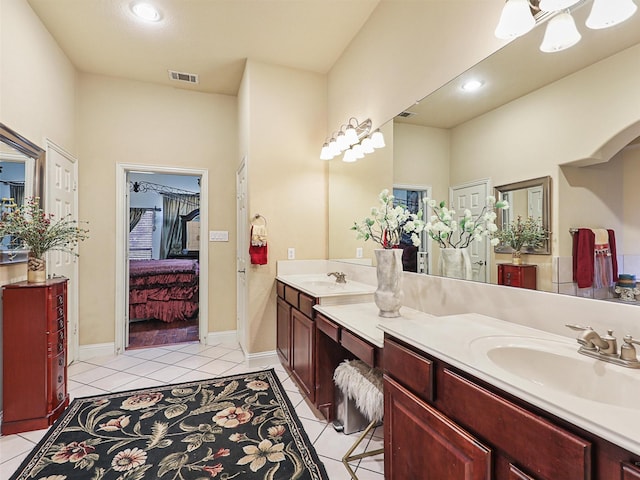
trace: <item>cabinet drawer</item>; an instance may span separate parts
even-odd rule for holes
[[[295,289],[285,284],[284,289],[284,297],[287,302],[288,303],[293,306],[293,307],[298,308],[299,304],[299,292]]]
[[[342,330],[340,342],[342,346],[348,350],[369,366],[374,367],[375,363],[375,347],[346,330]]]
[[[65,327],[65,320],[66,316],[64,314],[64,309],[60,308],[56,313],[56,315],[50,315],[48,319],[48,325],[47,327],[49,332],[55,332],[59,330],[63,330]]]
[[[340,328],[338,325],[319,314],[315,318],[317,327],[320,331],[326,334],[330,338],[336,342],[340,342]]]
[[[389,372],[402,384],[422,399],[431,402],[433,401],[435,364],[432,361],[389,339],[385,339],[384,350],[384,360],[385,370]]]
[[[285,297],[285,286],[283,282],[277,281],[277,296],[284,299]]]
[[[634,465],[624,462],[626,463],[622,463],[622,480],[640,480],[640,468]]]
[[[312,320],[314,316],[314,312],[313,307],[315,304],[315,299],[303,293],[299,293],[299,310],[304,314]]]
[[[511,457],[517,460],[518,464],[535,474],[537,478],[546,479],[581,480],[591,478],[591,444],[584,440],[538,416],[502,398],[445,368],[438,378],[438,401],[444,411],[454,420],[464,422],[464,426],[479,436],[490,439],[493,445]]]

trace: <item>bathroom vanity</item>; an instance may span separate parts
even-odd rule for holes
[[[334,419],[332,371],[345,358],[357,358],[384,370],[385,388],[385,479],[390,480],[413,478],[459,480],[640,480],[640,405],[640,369],[625,368],[578,354],[579,344],[572,338],[474,313],[436,316],[402,306],[399,319],[379,318],[375,304],[368,297],[326,297],[317,290],[330,284],[303,285],[278,277],[278,351],[282,362],[326,420]]]

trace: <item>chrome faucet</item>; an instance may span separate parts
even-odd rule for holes
[[[342,272],[331,272],[326,275],[328,276],[335,276],[336,280],[336,283],[341,284],[346,284],[346,274]]]
[[[617,340],[613,335],[613,330],[608,330],[606,335],[601,336],[589,326],[585,327],[573,324],[565,324],[568,328],[582,332],[576,341],[581,345],[577,352],[584,355],[619,365],[632,368],[640,368],[640,361],[638,361],[634,344],[640,345],[640,341],[634,340],[629,334],[624,337],[624,344],[622,345],[619,354],[617,348]]]

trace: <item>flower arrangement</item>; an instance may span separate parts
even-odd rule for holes
[[[499,243],[509,246],[516,252],[520,252],[525,245],[533,249],[541,247],[548,236],[548,231],[544,228],[540,219],[535,219],[528,217],[524,220],[519,215],[516,219],[494,234],[494,238],[498,239]]]
[[[429,198],[425,198],[425,203],[431,208],[433,213],[424,228],[430,237],[437,242],[441,248],[466,248],[474,241],[480,241],[483,237],[491,239],[491,244],[495,246],[499,243],[498,239],[493,237],[497,229],[495,222],[497,215],[494,209],[509,209],[508,201],[496,201],[495,197],[489,195],[485,206],[479,215],[474,218],[470,210],[465,210],[462,217],[458,219],[455,210],[447,208],[444,201],[438,202]]]
[[[10,246],[14,248],[28,248],[31,256],[41,258],[48,250],[58,250],[78,255],[74,250],[75,245],[87,238],[88,230],[79,227],[78,222],[67,217],[63,217],[54,222],[54,214],[45,214],[39,204],[41,200],[37,197],[31,197],[27,199],[26,205],[16,205],[13,199],[1,199],[4,210],[0,219],[0,237],[11,236]]]
[[[396,247],[400,244],[403,234],[409,234],[414,246],[420,246],[420,233],[424,228],[424,222],[419,218],[423,215],[421,210],[415,214],[410,212],[407,208],[401,205],[394,206],[394,196],[390,194],[388,189],[383,189],[379,195],[380,206],[371,208],[371,215],[360,222],[355,222],[351,229],[357,231],[357,239],[372,240],[378,243],[385,249],[390,249]]]

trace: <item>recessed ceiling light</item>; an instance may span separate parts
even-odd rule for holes
[[[160,12],[152,5],[150,3],[140,2],[136,2],[131,5],[131,9],[134,14],[139,18],[145,21],[152,22],[158,22],[161,18]]]
[[[483,86],[483,82],[479,80],[470,80],[462,84],[461,88],[465,91],[471,92],[475,91],[479,89]]]

